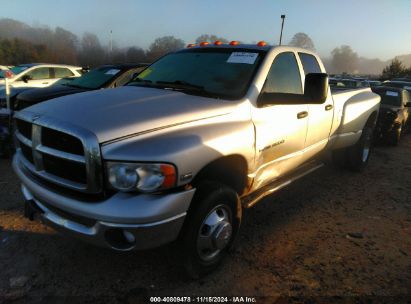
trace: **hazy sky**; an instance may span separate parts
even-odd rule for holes
[[[12,18],[33,25],[61,26],[79,35],[88,32],[96,33],[104,44],[108,42],[110,30],[113,30],[113,40],[120,46],[136,45],[145,48],[157,37],[172,35],[190,44],[202,33],[215,34],[233,40],[248,42],[263,40],[273,43],[278,43],[281,22],[280,15],[287,14],[283,41],[287,43],[296,32],[305,32],[312,38],[319,53],[327,57],[332,49],[343,44],[348,44],[362,57],[389,59],[396,55],[411,53],[411,0],[273,0],[269,1],[255,0],[122,0],[0,0],[0,17]]]

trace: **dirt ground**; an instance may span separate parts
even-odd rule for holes
[[[33,303],[68,303],[77,302],[96,303],[147,303],[150,296],[252,296],[259,303],[328,303],[332,302],[353,303],[411,303],[411,138],[409,134],[398,147],[379,146],[375,149],[366,172],[358,174],[337,170],[331,166],[327,166],[256,205],[253,209],[247,210],[236,248],[217,271],[198,281],[187,280],[170,257],[170,252],[167,247],[147,252],[118,253],[94,247],[58,234],[38,222],[31,222],[23,217],[23,200],[19,190],[19,183],[11,169],[10,160],[0,160],[0,302]]]

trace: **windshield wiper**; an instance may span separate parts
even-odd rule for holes
[[[184,93],[201,95],[206,97],[210,97],[217,98],[219,97],[215,94],[206,90],[203,86],[192,84],[188,82],[179,80],[175,80],[177,81],[157,81],[156,83],[160,85],[165,85],[165,89],[169,88],[173,90],[180,91],[184,92]]]
[[[178,80],[174,81],[160,81],[162,80],[155,82],[158,84],[172,85],[171,88],[180,88],[184,89],[184,88],[200,90],[204,90],[204,87],[202,86],[192,84],[185,81]]]
[[[89,88],[74,84],[70,83],[63,83],[65,84],[61,84],[63,85],[76,88],[83,89],[89,89]]]
[[[132,80],[126,85],[137,85],[148,84],[152,84],[152,81],[150,80],[148,80],[140,78],[137,78]]]

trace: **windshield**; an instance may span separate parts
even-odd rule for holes
[[[82,76],[71,81],[64,85],[75,87],[86,89],[98,89],[102,87],[113,79],[117,77],[121,70],[114,67],[100,67],[102,68],[97,68],[90,71],[86,73]]]
[[[388,90],[382,93],[378,93],[381,97],[381,104],[385,105],[389,105],[394,106],[401,107],[401,97],[399,93],[400,92],[392,91],[388,91]]]
[[[19,74],[25,70],[29,68],[26,66],[16,66],[14,68],[13,66],[10,70],[14,73],[12,74],[17,75]]]
[[[163,57],[146,69],[131,81],[129,85],[149,86],[179,90],[186,93],[208,96],[219,98],[234,99],[241,98],[245,94],[252,79],[265,53],[258,51],[226,49],[194,49],[170,54]]]

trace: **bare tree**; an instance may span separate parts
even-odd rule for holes
[[[51,44],[50,48],[53,53],[53,61],[57,63],[74,64],[77,62],[77,50],[78,40],[76,35],[71,32],[64,29],[60,27],[56,27],[53,39],[50,44]]]
[[[126,57],[128,62],[138,63],[145,62],[146,60],[146,55],[143,49],[138,47],[131,47],[127,49],[126,53]]]
[[[90,33],[85,33],[82,38],[81,43],[81,47],[79,57],[80,63],[83,65],[93,67],[103,63],[105,56],[105,52],[99,41],[98,37],[94,34]]]
[[[332,63],[334,70],[338,73],[344,73],[342,72],[350,73],[354,73],[357,71],[358,67],[359,58],[356,52],[353,51],[350,46],[346,45],[342,45],[342,46],[336,48],[331,52],[332,58]]]
[[[290,39],[289,45],[297,47],[299,47],[314,51],[315,51],[315,49],[314,44],[312,40],[306,33],[300,32],[298,33],[296,33],[291,40]]]
[[[147,54],[147,58],[151,61],[155,60],[165,54],[170,52],[175,51],[184,47],[184,41],[173,36],[165,36],[163,37],[157,38],[149,47]]]

